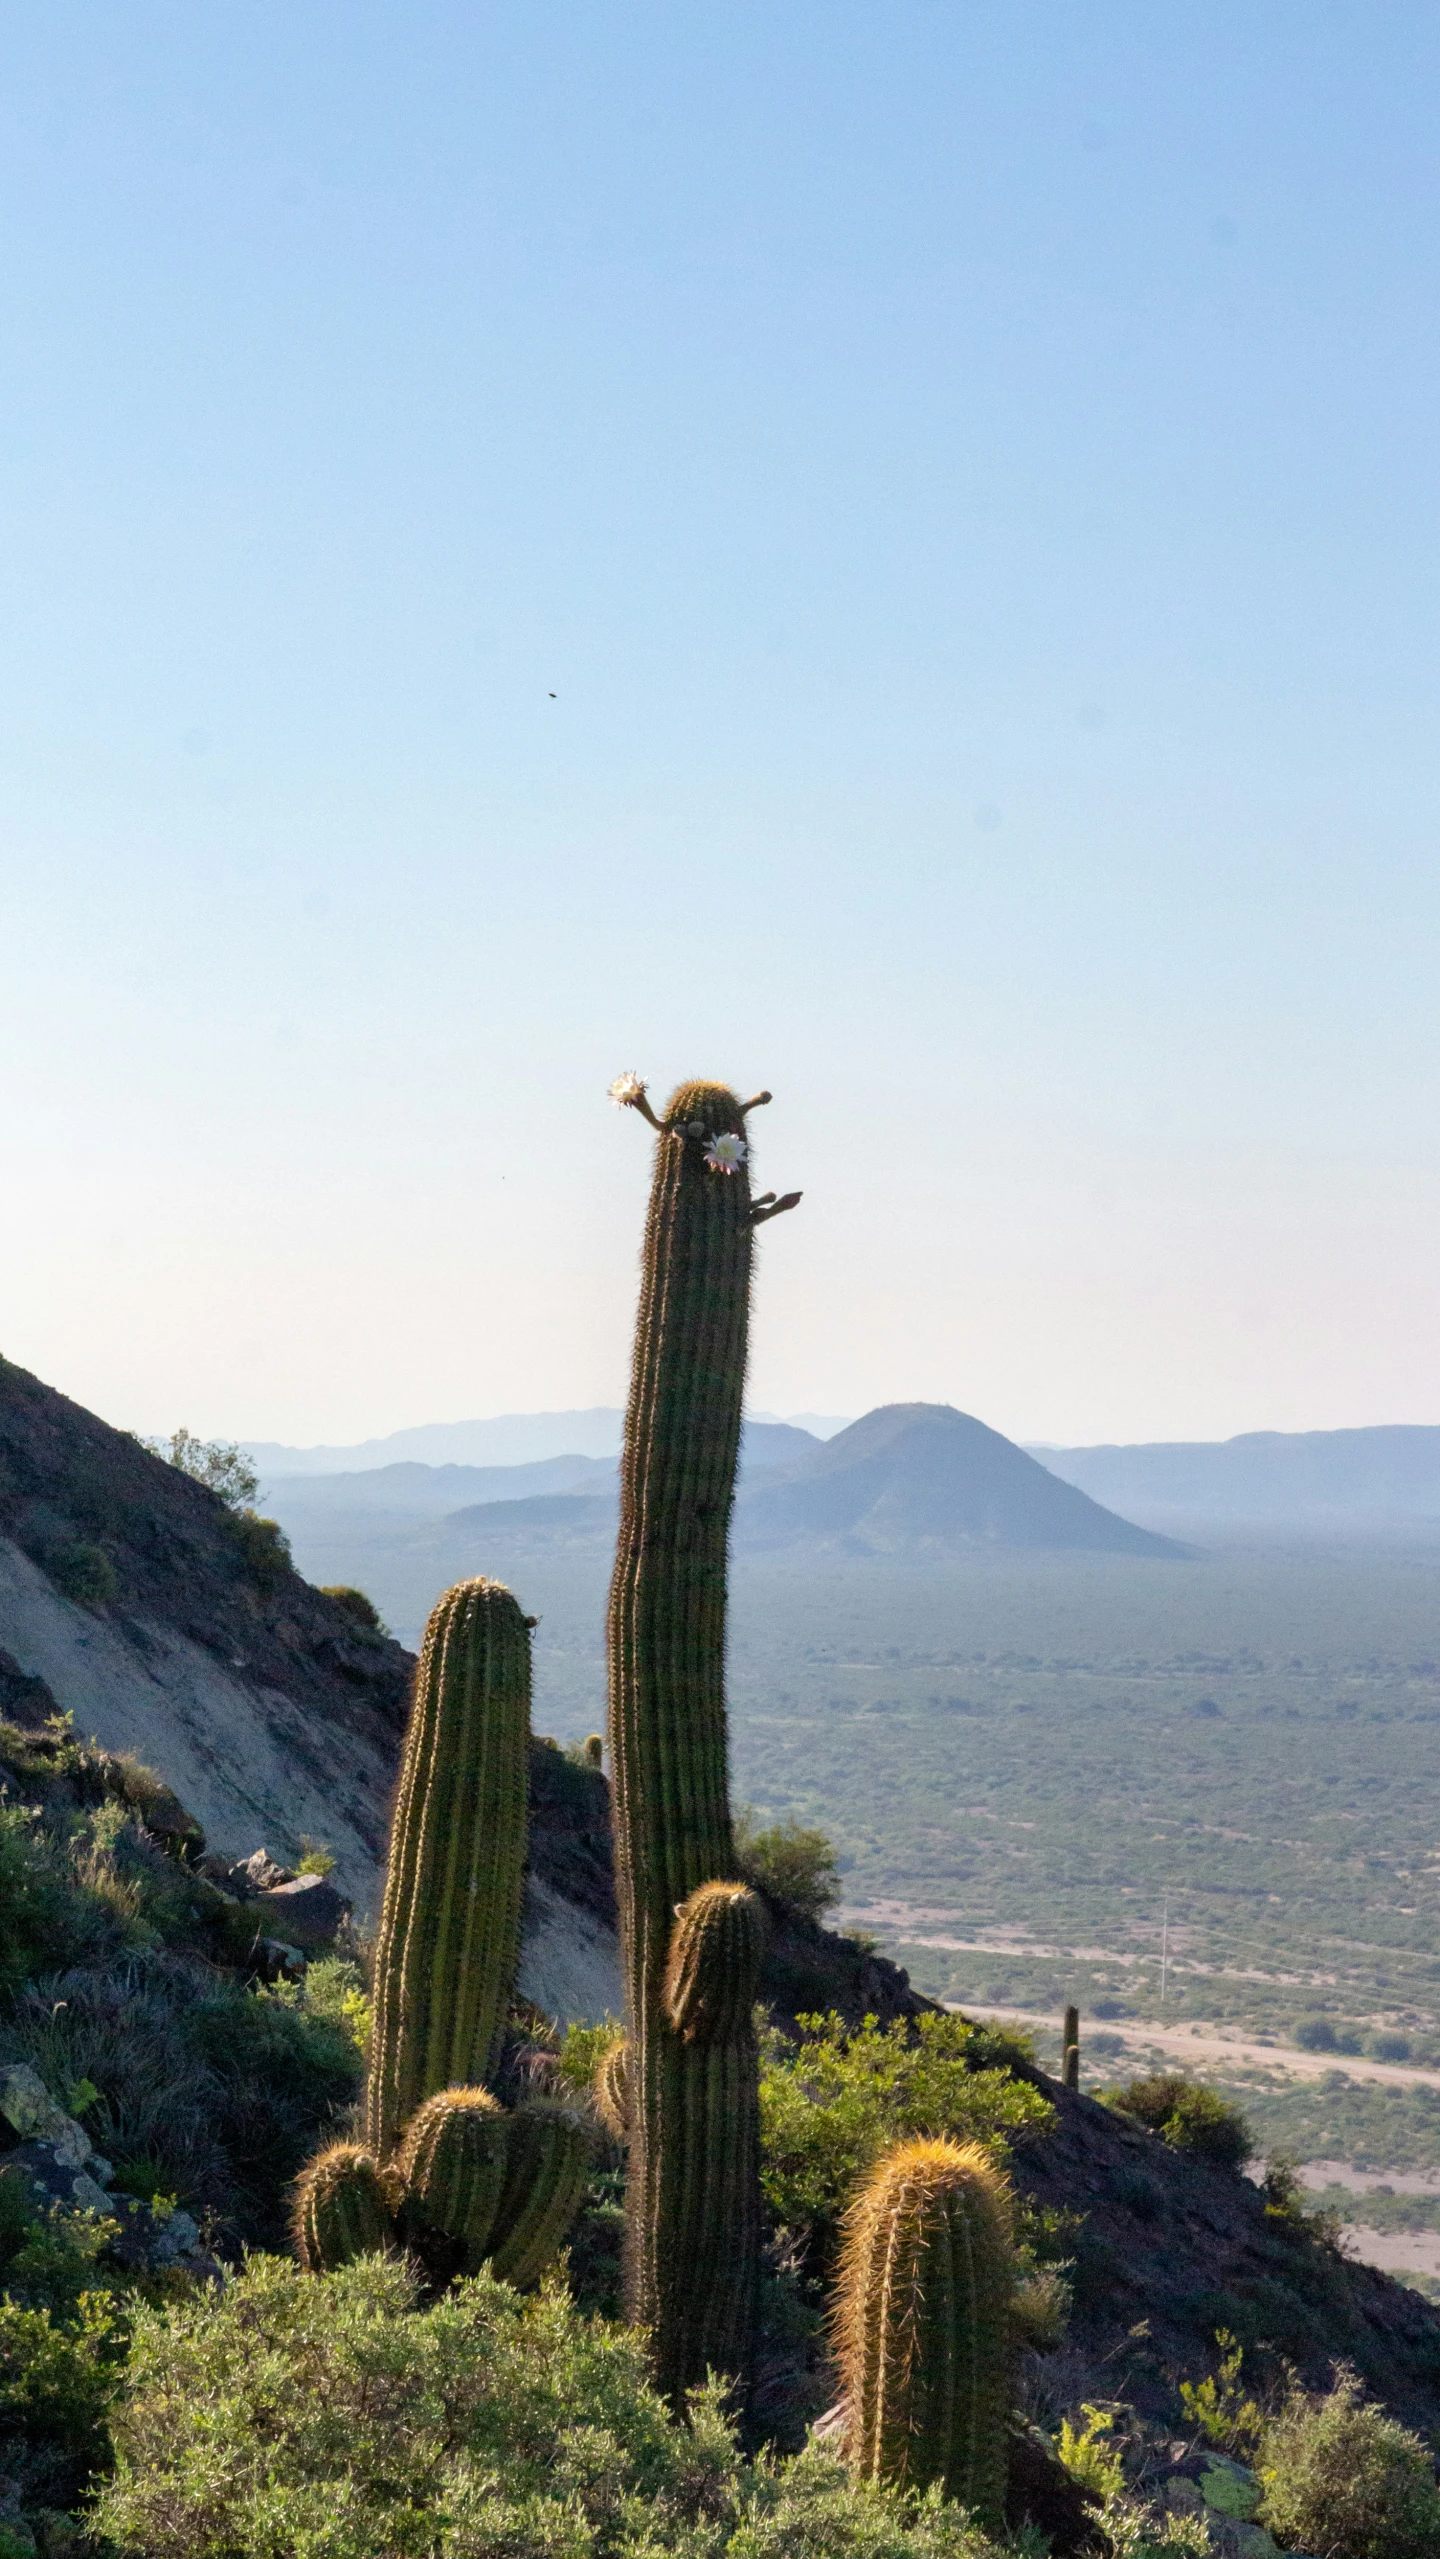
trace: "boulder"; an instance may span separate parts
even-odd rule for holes
[[[93,2146],[82,2125],[53,2099],[35,2070],[28,2065],[16,2064],[0,2069],[0,2112],[23,2143],[44,2142],[63,2165],[78,2169],[93,2159]]]
[[[352,1905],[324,1875],[304,1874],[263,1891],[256,1898],[257,1916],[263,1912],[260,1925],[279,1941],[308,1951],[330,1945],[342,1920],[349,1914]]]

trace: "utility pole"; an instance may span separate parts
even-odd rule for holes
[[[1162,1928],[1162,1967],[1160,1997],[1162,2016],[1165,2004],[1168,1963],[1168,1892],[1165,1898]]]

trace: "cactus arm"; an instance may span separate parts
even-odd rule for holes
[[[337,2142],[313,2158],[297,2179],[291,2227],[295,2252],[301,2264],[310,2272],[330,2271],[357,2256],[385,2249],[393,2238],[390,2190],[373,2155],[354,2143]]]

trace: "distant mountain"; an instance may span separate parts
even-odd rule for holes
[[[300,1448],[252,1439],[242,1444],[263,1477],[365,1472],[407,1460],[433,1466],[513,1467],[574,1454],[611,1459],[619,1453],[624,1416],[619,1408],[591,1408],[586,1410],[496,1417],[413,1427],[353,1445]]]
[[[736,1538],[748,1547],[830,1547],[851,1553],[923,1555],[978,1546],[1091,1550],[1150,1555],[1178,1555],[1183,1549],[1098,1505],[985,1424],[947,1405],[912,1404],[880,1407],[844,1430],[798,1464],[745,1490],[737,1507]]]
[[[1198,1525],[1210,1519],[1275,1527],[1381,1529],[1400,1522],[1440,1524],[1440,1426],[1395,1425],[1311,1433],[1247,1433],[1219,1443],[1164,1443],[1036,1450],[1034,1454],[1051,1475],[1144,1520],[1171,1525]]]
[[[276,1474],[263,1482],[261,1500],[293,1537],[344,1519],[401,1521],[454,1515],[478,1506],[512,1506],[545,1497],[593,1493],[613,1497],[616,1459],[571,1453],[522,1465],[485,1467],[409,1461],[339,1473]],[[804,1431],[787,1424],[746,1421],[742,1438],[741,1477],[792,1465],[822,1445]]]
[[[281,1478],[353,1476],[408,1464],[437,1469],[507,1470],[533,1467],[553,1461],[616,1460],[621,1449],[624,1415],[618,1407],[504,1417],[414,1427],[350,1446],[300,1448],[252,1439],[242,1443],[266,1485]],[[844,1425],[833,1418],[804,1416],[795,1424],[758,1414],[747,1421],[747,1454],[751,1463],[777,1463],[783,1450],[795,1455]],[[458,1499],[486,1500],[490,1494],[472,1490],[458,1494]]]

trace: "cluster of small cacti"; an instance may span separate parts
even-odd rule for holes
[[[738,1874],[730,1816],[724,1671],[727,1549],[741,1426],[754,1228],[796,1202],[749,1192],[747,1104],[718,1084],[684,1084],[657,1118],[639,1078],[622,1077],[611,1094],[647,1118],[658,1135],[621,1473],[621,1518],[609,1608],[609,1737],[627,2026],[596,2065],[591,2102],[606,2131],[625,2148],[627,2313],[649,2331],[656,2383],[678,2410],[710,2369],[747,2381],[753,2342],[761,2233],[757,2048],[753,2020],[769,1932],[765,1902]],[[296,2252],[316,2269],[392,2243],[411,2247],[441,2276],[489,2267],[520,2287],[535,2280],[564,2238],[588,2174],[588,2138],[577,2115],[543,2098],[506,2111],[485,2085],[513,1987],[525,1866],[531,1622],[501,1585],[477,1579],[444,1595],[427,1628],[397,1798],[376,1970],[376,2017],[365,2112],[368,2148],[337,2142],[300,2179],[295,2217]],[[986,2525],[1002,2521],[1014,2274],[1008,2187],[983,2151],[939,2139],[905,2143],[878,2162],[851,2205],[833,2319],[850,2460],[864,2477],[957,2497]],[[1066,2015],[1065,2079],[1078,2073],[1078,2013]],[[579,1755],[600,1768],[605,1744],[592,1734]]]
[[[534,2282],[561,2242],[580,2201],[590,2162],[585,2127],[575,2112],[543,2100],[507,2112],[485,2085],[514,1984],[526,1858],[530,1721],[530,1622],[503,1584],[476,1578],[443,1594],[427,1626],[403,1755],[375,1965],[376,2008],[365,2100],[366,2147],[337,2143],[310,2164],[297,2184],[293,2229],[297,2255],[314,2271],[399,2242],[446,2273],[473,2272],[483,2263],[518,2287]]]
[[[486,2262],[497,2277],[523,2289],[537,2280],[563,2240],[581,2200],[590,2165],[589,2142],[581,2119],[566,2107],[541,2099],[508,2112],[483,2088],[457,2088],[438,2092],[418,2111],[395,2158],[386,2168],[357,2144],[337,2143],[309,2164],[297,2184],[292,2230],[297,2256],[312,2271],[330,2270],[359,2255],[398,2245],[408,2247],[444,2274],[473,2273]]]

